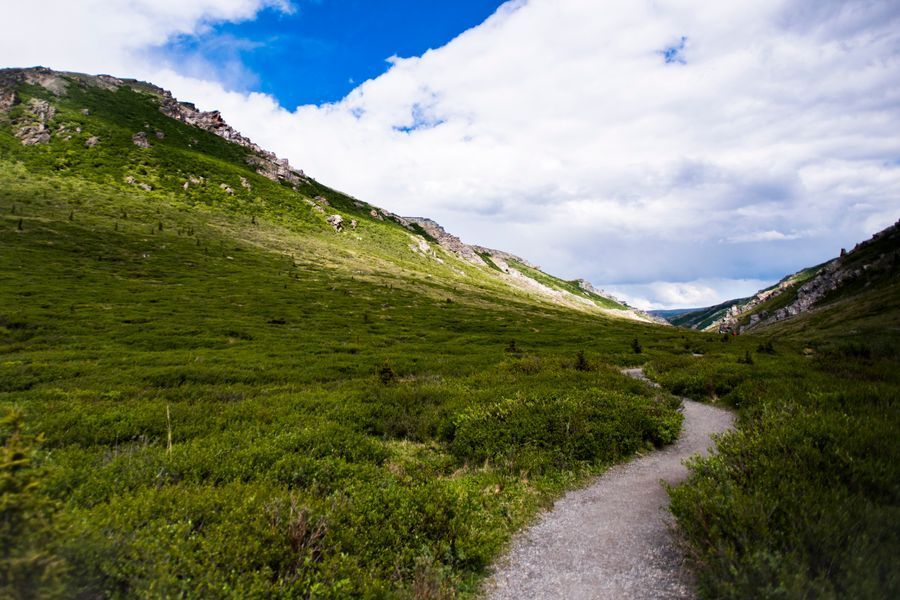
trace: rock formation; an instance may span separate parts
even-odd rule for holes
[[[146,132],[142,131],[139,131],[132,136],[132,142],[137,146],[141,148],[149,148],[150,146],[149,140],[147,138]]]
[[[326,220],[337,232],[341,232],[343,229],[343,218],[337,214],[329,216]]]
[[[485,262],[476,252],[474,248],[464,243],[457,237],[447,232],[437,223],[431,219],[416,217],[404,217],[405,225],[412,224],[418,225],[437,241],[440,246],[469,262],[477,265],[486,266]]]

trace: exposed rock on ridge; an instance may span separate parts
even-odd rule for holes
[[[745,332],[781,321],[817,308],[823,299],[844,286],[873,273],[890,272],[900,261],[900,220],[893,225],[876,234],[869,240],[859,243],[849,253],[842,250],[840,256],[825,263],[810,277],[808,269],[786,277],[773,287],[759,292],[748,300],[729,307],[725,314],[703,329],[707,331],[728,332]],[[875,244],[888,238],[894,238],[893,246],[886,246],[879,255],[866,261],[859,261],[860,253]],[[785,294],[795,294],[785,305],[773,310],[760,309],[761,305]]]
[[[437,223],[430,219],[418,217],[406,217],[402,218],[409,223],[413,223],[418,225],[437,241],[439,245],[448,251],[473,264],[486,266],[485,262],[476,252],[472,247],[464,243],[457,237],[449,233]]]

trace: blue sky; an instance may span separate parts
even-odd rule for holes
[[[481,23],[502,4],[504,0],[299,0],[289,14],[272,7],[260,11],[253,20],[218,24],[202,34],[177,36],[160,48],[161,54],[176,62],[200,65],[190,74],[202,76],[202,69],[212,69],[229,87],[266,93],[276,98],[282,106],[291,109],[302,104],[320,104],[338,101],[363,82],[383,74],[390,66],[387,58],[417,56],[446,44],[461,33]]]
[[[9,27],[0,38],[0,67],[42,64],[55,69],[112,74],[151,81],[205,110],[218,109],[233,127],[326,184],[402,215],[429,216],[466,241],[517,253],[566,278],[583,277],[643,308],[701,306],[748,295],[789,273],[824,261],[898,220],[900,208],[900,2],[889,0],[518,0],[502,4],[496,0],[39,0],[6,3],[4,15],[10,23],[30,22],[40,13],[40,36],[30,27]]]

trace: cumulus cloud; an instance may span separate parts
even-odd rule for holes
[[[761,289],[768,286],[771,282],[759,279],[699,279],[686,282],[670,282],[660,281],[638,284],[612,286],[606,290],[628,302],[632,306],[645,310],[661,309],[674,307],[699,308],[719,304],[723,298],[730,299],[744,298],[751,296]]]
[[[733,2],[622,0],[512,0],[480,26],[419,57],[391,57],[387,73],[362,84],[341,101],[320,106],[281,107],[269,96],[224,89],[220,75],[205,82],[196,72],[150,61],[141,53],[176,35],[195,35],[218,21],[245,19],[272,3],[259,0],[208,2],[120,2],[97,27],[107,47],[96,48],[87,36],[60,32],[55,58],[23,61],[15,39],[0,42],[0,60],[9,64],[43,62],[55,67],[142,75],[207,108],[219,108],[234,126],[324,182],[402,214],[432,216],[466,240],[517,252],[564,277],[582,276],[657,306],[717,302],[754,279],[768,284],[784,274],[821,261],[898,219],[900,208],[900,7],[893,1],[737,0]],[[89,31],[83,2],[72,17]]]

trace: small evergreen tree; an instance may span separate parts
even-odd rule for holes
[[[385,363],[379,371],[379,377],[382,384],[387,385],[393,383],[396,379],[396,375],[394,371],[389,364]]]
[[[586,361],[584,350],[579,350],[576,357],[575,369],[579,371],[589,371],[589,366],[587,359]]]
[[[631,347],[634,353],[638,354],[642,353],[642,347],[638,339],[634,338],[631,343]]]

